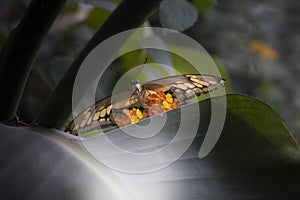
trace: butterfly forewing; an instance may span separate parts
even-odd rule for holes
[[[145,84],[144,87],[147,90],[153,90],[155,91],[160,90],[164,92],[169,92],[173,94],[179,101],[182,104],[186,103],[186,100],[190,99],[196,96],[200,96],[201,94],[205,94],[213,90],[217,89],[218,84],[219,85],[224,85],[224,79],[223,79],[219,77],[208,75],[193,74],[191,75],[182,75],[159,79]]]
[[[190,75],[182,75],[169,77],[156,80],[147,83],[142,86],[142,93],[137,90],[133,91],[127,91],[111,96],[99,101],[94,105],[86,109],[82,112],[70,123],[66,129],[66,131],[72,134],[78,135],[78,132],[83,133],[99,129],[99,127],[103,128],[112,127],[122,127],[139,121],[152,115],[173,109],[186,103],[190,99],[217,89],[218,85],[223,85],[225,81],[221,78],[209,75],[192,74]]]

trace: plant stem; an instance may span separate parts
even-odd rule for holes
[[[72,91],[74,82],[78,71],[81,65],[85,58],[93,48],[106,39],[114,35],[127,30],[139,27],[145,20],[150,13],[155,9],[158,4],[160,0],[123,0],[121,4],[115,10],[82,50],[79,55],[72,64],[69,69],[63,77],[47,101],[44,106],[37,118],[36,123],[43,126],[48,127],[53,127],[61,129],[65,122],[71,114],[72,110]]]
[[[26,82],[28,77],[35,57],[41,45],[44,38],[58,14],[59,14],[66,0],[32,0],[29,5],[22,19],[15,29],[11,33],[7,39],[1,51],[0,59],[0,89],[2,96],[0,99],[0,121],[11,119],[16,115],[16,111]]]

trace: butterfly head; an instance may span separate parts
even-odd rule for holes
[[[144,102],[145,94],[146,96],[146,91],[142,85],[140,84],[138,80],[132,80],[131,83],[134,86],[135,90],[135,98],[137,98],[137,104],[138,106],[142,106]]]
[[[142,86],[139,82],[138,80],[132,80],[131,83],[135,88],[136,89],[137,89],[140,94],[142,91]]]

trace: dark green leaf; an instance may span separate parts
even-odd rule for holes
[[[273,144],[275,149],[285,152],[288,156],[299,159],[300,157],[299,145],[296,140],[294,136],[284,122],[280,117],[271,107],[264,103],[260,101],[250,97],[241,95],[227,95],[228,107],[228,114],[230,118],[227,121],[229,126],[226,130],[229,132],[233,131],[240,133],[239,137],[243,137],[244,134],[260,135],[267,139],[269,143]],[[237,120],[243,120],[247,126],[237,126],[234,121],[229,121],[233,115]]]

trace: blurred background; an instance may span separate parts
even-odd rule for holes
[[[186,25],[175,27],[165,19],[172,18],[173,7],[168,5],[168,1],[154,12],[147,23],[147,25],[168,27],[180,30],[200,43],[214,59],[218,66],[227,73],[232,93],[240,93],[253,96],[265,102],[278,112],[296,136],[300,141],[300,92],[299,85],[300,65],[297,60],[300,53],[300,1],[290,0],[281,1],[263,0],[248,0],[244,1],[234,0],[196,0],[181,4],[184,8],[193,5],[191,9],[196,8],[198,15],[181,16]],[[37,56],[22,98],[21,105],[18,112],[19,117],[26,122],[32,121],[49,95],[64,73],[90,38],[120,2],[119,0],[89,0],[83,1],[73,0],[67,2],[62,13],[53,25]],[[2,46],[5,39],[21,18],[30,0],[25,0],[0,1],[0,45]],[[163,13],[170,13],[166,18]],[[187,0],[176,0],[180,3]],[[121,62],[127,62],[124,58]]]

